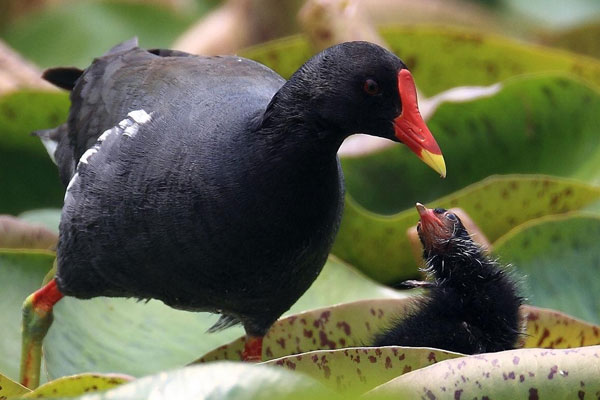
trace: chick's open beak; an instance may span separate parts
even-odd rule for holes
[[[394,125],[395,135],[397,139],[409,147],[418,157],[443,177],[446,177],[446,168],[444,158],[438,145],[425,123],[419,111],[418,106],[416,89],[412,75],[407,69],[403,69],[398,72],[398,88],[402,105],[402,113],[394,119]]]

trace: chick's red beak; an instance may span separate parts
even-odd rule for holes
[[[451,233],[445,225],[436,214],[433,209],[429,209],[420,203],[416,203],[417,212],[419,212],[420,218],[418,233],[421,240],[426,249],[431,249],[437,246],[440,240],[449,239],[451,235]]]
[[[402,105],[402,113],[394,119],[394,125],[395,135],[397,139],[409,147],[420,159],[436,171],[444,178],[446,175],[446,168],[444,158],[438,145],[425,123],[419,111],[417,97],[416,89],[412,75],[407,69],[403,69],[398,72],[398,87],[400,98]]]

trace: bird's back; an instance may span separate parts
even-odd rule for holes
[[[218,308],[226,312],[241,305],[248,310],[232,310],[242,314],[261,311],[268,318],[282,313],[310,284],[322,266],[339,222],[342,190],[337,161],[315,166],[316,176],[304,177],[300,166],[294,164],[294,153],[275,152],[255,131],[271,98],[285,81],[265,66],[237,57],[198,57],[168,52],[158,55],[130,46],[113,50],[97,60],[82,74],[73,90],[66,145],[73,149],[74,159],[81,159],[74,169],[66,195],[61,222],[57,281],[63,293],[80,297],[92,297],[100,295],[158,298],[173,306],[192,309],[215,309],[214,298],[219,300]],[[271,299],[278,296],[280,301],[276,308]],[[223,289],[231,293],[223,299]]]

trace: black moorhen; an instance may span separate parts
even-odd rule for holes
[[[500,351],[514,348],[522,332],[522,323],[519,308],[523,301],[518,292],[517,283],[505,268],[485,254],[480,246],[473,241],[457,215],[444,209],[431,210],[417,203],[420,219],[417,230],[424,249],[427,271],[434,278],[433,282],[408,282],[408,286],[419,286],[427,289],[428,293],[417,301],[414,311],[375,338],[375,346],[398,345],[416,347],[431,347],[469,354]]]
[[[142,50],[134,40],[119,44],[82,71],[70,67],[47,70],[43,77],[57,86],[71,90],[71,106],[68,122],[54,129],[38,132],[57,162],[62,181],[67,187],[60,225],[56,276],[50,283],[29,297],[24,306],[23,384],[33,385],[32,357],[43,338],[52,306],[64,295],[85,299],[97,296],[111,296],[160,299],[169,306],[185,310],[218,312],[223,315],[211,331],[242,323],[247,333],[245,359],[260,359],[262,338],[274,321],[306,291],[322,269],[333,242],[342,215],[344,186],[336,151],[346,136],[360,132],[402,142],[444,177],[446,168],[439,148],[419,114],[413,78],[401,60],[387,50],[368,42],[350,42],[334,46],[311,58],[287,81],[262,64],[236,56],[202,57],[171,50]],[[33,329],[39,334],[33,339],[26,333]]]

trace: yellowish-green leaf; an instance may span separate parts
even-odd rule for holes
[[[428,366],[440,361],[463,356],[462,354],[429,348],[391,347],[356,347],[344,349],[316,351],[284,357],[267,362],[266,365],[277,365],[290,370],[304,373],[320,381],[324,384],[339,392],[363,393],[402,374]]]
[[[486,398],[498,400],[508,399],[573,399],[596,398],[600,390],[600,345],[570,349],[520,349],[502,352],[482,354],[443,361],[431,366],[401,376],[376,388],[367,394],[366,398],[415,399],[425,398],[434,399],[482,399]]]
[[[370,343],[377,332],[388,324],[392,317],[404,314],[410,305],[410,298],[394,299],[365,300],[337,305],[305,312],[281,319],[274,324],[265,337],[263,343],[263,360],[269,360],[289,355],[324,349],[337,349],[361,346]],[[197,362],[205,362],[223,359],[236,360],[241,360],[241,355],[244,345],[245,337],[241,337],[227,345],[219,347],[200,358]]]
[[[6,399],[21,396],[25,394],[30,392],[31,390],[25,387],[5,376],[0,373],[0,399]]]
[[[522,310],[527,322],[526,333],[524,336],[524,347],[529,348],[570,348],[597,345],[600,345],[600,326],[592,324],[570,316],[564,313],[554,310],[525,305]]]
[[[24,398],[45,398],[68,397],[73,397],[89,393],[105,391],[113,388],[132,380],[133,378],[125,375],[107,374],[93,374],[88,373],[78,375],[63,377],[46,383],[37,388],[33,391],[21,397]]]

